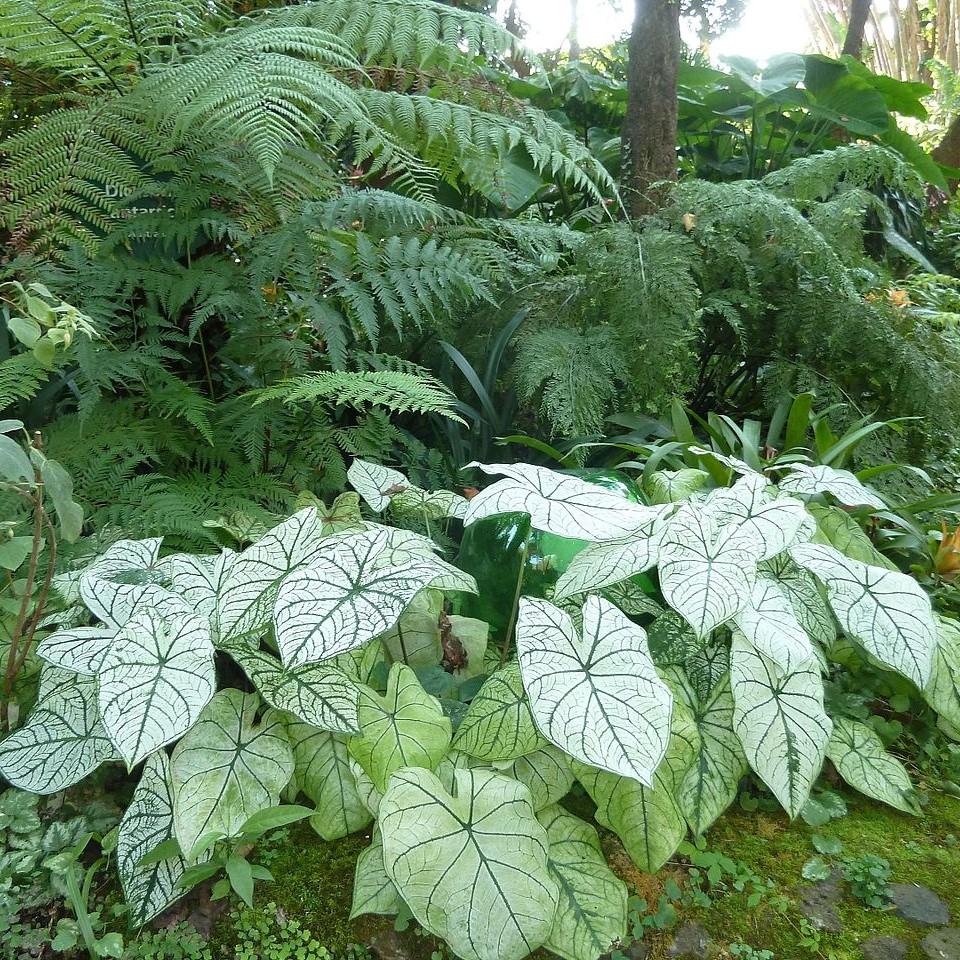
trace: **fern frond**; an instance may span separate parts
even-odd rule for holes
[[[0,362],[0,412],[18,402],[30,400],[40,391],[51,375],[51,370],[42,364],[29,352],[15,354]],[[3,337],[8,336],[4,330]]]

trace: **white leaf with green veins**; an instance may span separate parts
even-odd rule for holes
[[[452,731],[450,720],[444,714],[437,701],[424,690],[412,669],[404,664],[396,662],[389,673],[386,695],[382,696],[367,687],[362,690],[359,711],[360,734],[349,740],[349,752],[370,777],[378,790],[385,791],[391,775],[402,767],[417,766],[433,770],[450,747]]]
[[[823,708],[823,684],[817,662],[813,660],[785,675],[770,661],[755,650],[739,632],[735,630],[731,651],[731,681],[735,703],[734,726],[749,763],[757,774],[772,791],[792,819],[799,815],[821,770],[833,724]]]
[[[463,519],[466,514],[468,503],[467,499],[461,495],[449,490],[427,491],[415,486],[411,485],[393,497],[391,504],[394,511],[414,516],[422,520],[439,520],[447,518]]]
[[[718,462],[728,467],[736,473],[744,475],[761,475],[756,470],[741,459],[698,446],[691,446],[687,449],[692,453],[699,457],[709,456]]]
[[[203,709],[210,701],[216,690],[213,645],[208,622],[190,614],[185,602],[181,600],[182,610],[146,609],[131,618],[116,637],[103,661],[98,680],[99,709],[104,727],[130,769],[150,754],[186,733],[198,720]]]
[[[856,519],[842,508],[814,503],[810,503],[807,508],[817,523],[817,530],[812,542],[833,546],[848,557],[871,566],[877,566],[898,571],[896,564],[880,552]]]
[[[417,594],[399,618],[394,627],[380,637],[393,662],[403,662],[414,667],[424,667],[437,666],[441,661],[443,654],[441,642],[440,616],[443,611],[443,594],[434,590],[424,590]]]
[[[538,819],[547,832],[549,843],[548,869],[559,890],[559,902],[554,924],[545,948],[568,960],[596,960],[600,955],[608,953],[612,945],[627,936],[627,886],[609,869],[596,830],[587,823],[558,806],[552,806],[538,813]]]
[[[202,556],[187,554],[170,555],[159,562],[158,569],[169,581],[171,590],[191,605],[196,615],[210,619],[215,616],[218,595],[231,565],[237,555],[234,551],[225,550],[216,556]]]
[[[710,480],[710,475],[704,470],[687,468],[676,471],[658,471],[650,475],[646,483],[647,489],[652,503],[659,504],[673,503],[688,499],[707,486]]]
[[[791,602],[777,581],[760,575],[754,585],[750,602],[733,620],[754,647],[769,660],[785,673],[789,673],[812,658],[815,654],[809,637],[797,619]]]
[[[539,749],[546,744],[537,729],[524,688],[518,663],[512,661],[493,673],[484,683],[472,701],[456,732],[453,742],[454,748],[484,761],[510,761]]]
[[[374,819],[378,816],[380,799],[382,799],[382,793],[376,789],[371,779],[356,760],[350,758],[349,768],[356,786],[358,796],[362,805]]]
[[[786,553],[763,563],[759,568],[761,573],[774,579],[790,600],[795,616],[808,636],[829,649],[837,638],[836,622],[826,601],[823,589],[809,572],[798,566]]]
[[[400,472],[384,466],[357,458],[351,464],[347,472],[347,478],[350,484],[370,507],[375,512],[380,513],[390,505],[392,497],[410,485],[409,480]]]
[[[318,557],[324,546],[324,538],[316,509],[308,508],[298,512],[273,529],[233,559],[224,575],[217,600],[217,620],[219,639],[228,640],[258,631],[268,624],[280,583],[288,574]]]
[[[225,689],[218,692],[204,710],[199,721],[175,747],[171,761],[171,779],[174,797],[175,836],[188,859],[199,839],[212,835],[234,837],[251,815],[275,805],[294,772],[293,752],[286,731],[286,722],[278,710],[266,709],[258,723],[256,716],[260,701],[258,696],[233,689]]]
[[[906,813],[917,815],[921,812],[910,777],[902,763],[886,751],[882,741],[875,731],[867,725],[847,717],[836,717],[827,751],[827,755],[847,784],[865,795]]]
[[[836,469],[825,465],[809,465],[796,463],[788,466],[788,475],[779,482],[779,489],[784,492],[790,492],[810,496],[822,493],[830,493],[841,503],[847,506],[869,506],[879,509],[885,509],[886,505],[881,498],[869,490],[849,471]]]
[[[483,490],[469,501],[464,521],[467,526],[485,517],[512,512],[529,513],[533,528],[561,536],[595,542],[623,538],[642,528],[660,513],[658,509],[632,503],[620,494],[584,480],[530,464],[487,464],[469,464],[489,474],[500,474],[506,478]]]
[[[661,589],[668,604],[686,619],[699,639],[706,639],[713,630],[739,613],[749,602],[756,577],[756,564],[766,545],[735,528],[719,529],[709,514],[685,505],[670,521],[661,540],[658,571]]]
[[[141,865],[142,858],[173,837],[173,804],[169,780],[169,762],[165,752],[159,751],[146,759],[140,780],[120,823],[117,841],[117,867],[124,891],[124,898],[130,910],[129,920],[132,926],[141,927],[186,893],[178,884],[187,866],[181,856],[170,857],[149,865]]]
[[[403,901],[395,885],[386,872],[383,855],[383,846],[379,831],[375,830],[371,844],[362,851],[358,857],[355,871],[350,919],[367,914],[393,916],[399,913],[403,906]]]
[[[909,575],[863,564],[847,557],[832,547],[808,544],[791,548],[791,555],[795,562],[815,575],[826,587],[830,606],[846,633],[858,641],[876,658],[923,688],[930,677],[937,640],[936,626],[930,601],[923,589]]]
[[[534,752],[510,761],[496,761],[492,764],[494,768],[524,784],[530,791],[535,810],[541,810],[549,805],[557,803],[568,794],[575,780],[570,759],[561,751],[548,744]]]
[[[291,721],[288,725],[288,736],[292,745],[295,764],[293,784],[297,792],[305,793],[316,807],[316,813],[310,820],[312,826],[324,840],[331,841],[342,838],[367,826],[372,818],[363,802],[351,768],[347,736],[322,730],[304,723]]]
[[[936,651],[930,680],[923,693],[928,703],[946,723],[956,728],[960,728],[960,625],[955,621],[944,618],[938,618],[938,646]]]
[[[521,960],[549,938],[558,904],[558,889],[547,868],[548,836],[536,819],[527,790],[522,784],[490,772],[473,769],[457,771],[455,796],[448,792],[435,775],[424,769],[410,768],[397,771],[380,805],[380,821],[386,870],[421,926],[448,943],[452,951],[465,960]]]
[[[359,732],[358,709],[361,687],[331,664],[316,664],[288,669],[272,654],[236,641],[221,645],[241,667],[258,691],[271,706],[289,713],[305,723],[321,729],[335,732],[354,733]]]
[[[53,667],[45,667],[41,676],[40,701],[28,717],[27,722],[0,743],[0,774],[14,786],[38,794],[52,794],[68,788],[86,777],[104,762],[116,758],[115,751],[101,724],[96,708],[96,681]]]
[[[583,606],[583,635],[579,636],[570,616],[546,600],[521,598],[516,632],[519,663],[536,724],[545,737],[568,754],[592,766],[635,779],[649,786],[654,772],[664,756],[670,736],[672,694],[656,672],[648,650],[645,632],[607,601],[592,595]]]
[[[92,676],[98,673],[118,632],[116,628],[111,628],[82,626],[55,632],[44,638],[36,649],[37,656],[47,663],[75,673]]]
[[[157,564],[162,538],[153,538],[141,541],[121,540],[116,542],[80,575],[79,590],[82,601],[95,616],[110,626],[122,627],[136,611],[151,604],[160,590],[161,576],[157,568]]]

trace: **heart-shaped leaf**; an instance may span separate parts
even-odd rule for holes
[[[116,628],[90,627],[83,626],[58,631],[44,638],[38,646],[36,652],[38,656],[47,663],[75,673],[92,676],[99,672],[114,640],[118,632]]]
[[[383,846],[379,831],[375,831],[371,844],[362,851],[358,857],[354,878],[353,894],[350,919],[367,914],[394,916],[399,913],[403,906],[403,901],[395,885],[386,872],[383,856]]]
[[[930,680],[924,691],[927,702],[945,721],[960,730],[960,626],[954,621],[941,618],[938,621],[938,644]]]
[[[778,483],[781,491],[811,496],[823,493],[829,493],[841,503],[848,506],[866,505],[878,509],[885,509],[886,505],[880,497],[870,491],[849,471],[836,469],[825,465],[808,465],[800,463],[795,463],[788,466],[789,474]]]
[[[760,575],[755,582],[749,604],[734,618],[736,624],[754,647],[783,672],[788,673],[812,658],[814,653],[810,640],[797,618],[788,596],[776,580]]]
[[[521,782],[529,789],[535,810],[539,811],[548,806],[559,802],[570,791],[575,779],[570,760],[564,753],[551,745],[547,744],[536,751],[511,761],[498,761],[493,763],[495,769]]]
[[[347,472],[347,478],[350,484],[370,507],[375,512],[380,513],[388,507],[393,496],[410,485],[409,481],[401,472],[357,458],[353,460]]]
[[[828,648],[833,644],[837,636],[836,622],[827,603],[824,590],[810,573],[799,566],[785,553],[762,564],[760,570],[763,576],[774,579],[789,599],[795,616],[809,637]]]
[[[122,540],[116,542],[93,564],[84,571],[80,578],[79,588],[82,601],[92,613],[109,626],[120,628],[140,609],[153,604],[158,596],[165,594],[160,588],[161,576],[157,568],[157,560],[162,541],[159,537],[140,541]]]
[[[191,607],[196,615],[209,619],[215,617],[218,596],[228,571],[237,554],[232,551],[225,550],[215,557],[184,554],[171,555],[159,561],[158,570],[168,581],[170,590],[183,598]]]

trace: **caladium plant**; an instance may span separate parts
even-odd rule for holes
[[[118,863],[133,918],[144,923],[182,894],[192,867],[270,807],[307,798],[317,832],[328,841],[375,823],[371,843],[357,864],[353,914],[410,912],[465,960],[518,960],[541,946],[571,960],[596,960],[627,934],[626,888],[605,863],[595,827],[557,805],[577,780],[596,803],[595,823],[617,834],[641,870],[658,870],[690,832],[700,836],[723,814],[751,767],[793,818],[802,810],[827,758],[852,788],[906,812],[918,812],[909,775],[862,716],[830,715],[825,683],[854,645],[870,661],[915,683],[952,731],[960,714],[960,630],[937,618],[921,586],[886,563],[841,504],[867,512],[883,502],[851,474],[790,466],[782,483],[749,468],[737,470],[729,488],[663,477],[653,504],[634,503],[577,477],[526,464],[479,466],[498,479],[472,499],[417,489],[398,471],[357,460],[349,476],[373,515],[332,527],[314,507],[300,511],[240,553],[164,556],[160,541],[117,542],[80,576],[78,596],[88,612],[44,639],[37,653],[46,662],[38,704],[24,725],[0,744],[0,771],[12,784],[41,794],[64,789],[106,762],[123,762],[141,778],[120,831]],[[485,625],[456,616],[457,597],[476,586],[419,533],[382,524],[379,514],[444,524],[448,531],[516,511],[526,513],[537,530],[587,543],[545,596],[517,595],[514,634],[484,647]]]

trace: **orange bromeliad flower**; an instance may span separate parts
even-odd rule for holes
[[[940,544],[934,558],[934,565],[938,574],[946,580],[955,580],[960,574],[960,526],[955,530],[949,533],[945,522],[942,522],[942,536]]]

